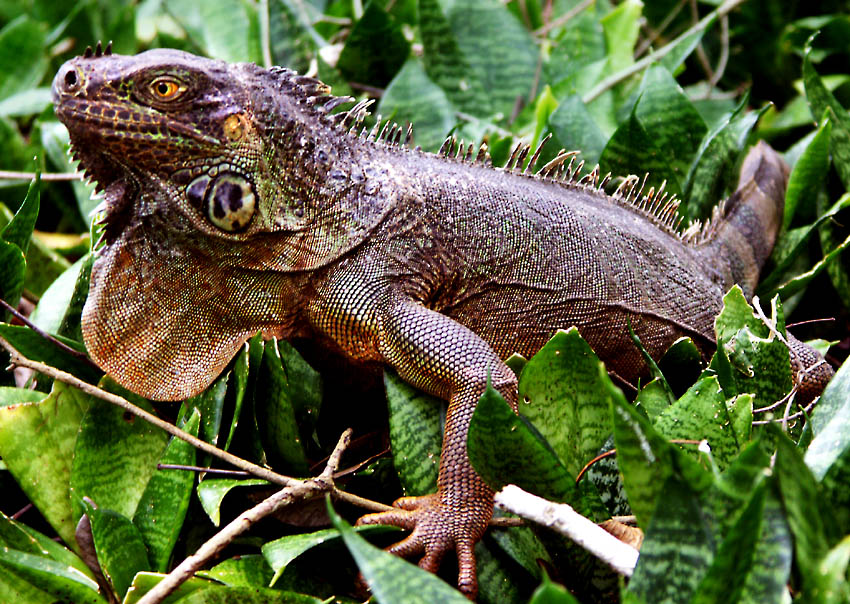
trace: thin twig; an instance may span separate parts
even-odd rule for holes
[[[85,354],[73,348],[62,342],[52,335],[43,330],[33,323],[25,316],[18,311],[4,300],[0,299],[0,306],[12,314],[26,326],[44,339],[52,343],[67,353],[100,372],[100,368]]]
[[[654,62],[665,56],[674,49],[678,41],[690,35],[704,30],[712,23],[715,18],[721,18],[747,0],[726,0],[723,4],[696,24],[687,30],[673,41],[661,48],[649,54],[629,67],[605,79],[581,98],[586,105],[605,92],[632,75],[641,71]]]
[[[659,25],[657,30],[650,30],[650,34],[638,47],[635,53],[635,59],[643,55],[663,33],[676,17],[687,2],[689,0],[680,0],[679,4],[674,7],[671,11]]]
[[[324,470],[318,477],[300,482],[282,489],[252,508],[242,513],[206,542],[192,555],[188,557],[139,600],[138,604],[159,604],[217,555],[237,537],[248,530],[259,521],[284,506],[295,502],[313,498],[324,493],[328,493],[333,487],[333,473],[338,467],[340,458],[351,437],[350,427],[342,435]]]
[[[250,476],[250,474],[244,471],[238,470],[228,470],[217,468],[210,468],[190,465],[174,464],[164,464],[160,463],[156,465],[158,470],[178,470],[191,471],[201,473],[224,475],[244,478]]]
[[[83,174],[79,172],[65,172],[61,173],[40,173],[40,177],[42,181],[69,181],[82,179]],[[35,177],[36,173],[32,172],[10,171],[0,170],[0,180],[31,180]]]

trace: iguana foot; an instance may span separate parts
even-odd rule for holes
[[[458,589],[470,599],[475,599],[478,588],[474,547],[481,538],[492,515],[492,502],[475,501],[465,505],[451,505],[441,500],[439,494],[417,497],[406,497],[398,499],[393,504],[396,510],[365,515],[358,520],[356,524],[387,524],[413,531],[408,537],[387,548],[388,552],[404,557],[421,556],[418,565],[425,570],[436,573],[446,553],[455,550],[458,563]]]

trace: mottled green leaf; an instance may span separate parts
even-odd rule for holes
[[[86,496],[94,500],[101,509],[109,509],[128,518],[132,517],[151,477],[156,470],[156,464],[167,444],[167,435],[158,428],[116,406],[99,399],[92,398],[85,416],[81,423],[75,445],[71,468],[70,483],[72,498],[75,502]],[[128,393],[107,378],[102,385],[105,389],[127,397]],[[151,412],[150,403],[134,396],[130,401]]]
[[[752,393],[757,407],[764,407],[781,399],[791,390],[792,384],[788,347],[783,341],[785,334],[784,318],[778,298],[771,300],[770,314],[766,317],[773,325],[775,332],[758,316],[747,302],[738,286],[734,286],[724,297],[724,309],[715,321],[715,332],[717,337],[718,349],[716,356],[725,355],[731,365],[730,376],[733,384],[725,383],[722,374],[719,380],[728,397],[738,393]]]
[[[15,521],[0,513],[0,541],[5,541],[7,546],[54,560],[64,566],[74,568],[85,576],[94,581],[94,576],[92,572],[78,556],[53,539],[39,532],[20,522]]]
[[[133,517],[133,522],[140,532],[148,552],[152,570],[163,572],[168,571],[168,564],[182,527],[187,512],[195,478],[194,472],[187,470],[165,469],[157,469],[146,486]],[[195,465],[195,447],[184,441],[173,436],[159,460],[159,464]],[[192,414],[180,428],[197,437],[200,420],[200,412],[194,408]]]
[[[666,389],[662,380],[663,379],[655,378],[644,386],[638,394],[635,400],[635,404],[646,410],[649,419],[654,423],[661,414],[672,405],[667,387]]]
[[[669,477],[678,472],[695,490],[705,488],[709,476],[697,463],[677,451],[627,402],[619,391],[611,386],[613,396],[611,406],[618,463],[630,504],[640,526],[646,528],[651,521],[661,489]]]
[[[702,578],[710,566],[714,553],[716,537],[702,510],[698,496],[685,481],[671,473],[658,486],[658,504],[651,517],[635,571],[627,589],[649,604],[665,602],[686,604],[690,602]]]
[[[806,95],[813,117],[832,116],[829,120],[833,122],[830,139],[830,146],[834,159],[834,164],[845,188],[850,190],[850,116],[824,84],[814,67],[811,60],[811,47],[809,42],[804,50],[803,65],[802,69]]]
[[[447,97],[445,92],[429,78],[420,60],[415,58],[410,58],[399,71],[384,92],[376,111],[380,115],[391,116],[397,123],[411,122],[414,126],[414,144],[420,146],[427,151],[436,151],[442,144],[448,132],[453,128],[457,121],[454,107]]]
[[[436,491],[442,441],[443,401],[423,393],[404,382],[395,372],[384,371],[384,383],[388,401],[390,438],[393,462],[406,495],[413,496],[425,495]]]
[[[828,551],[828,543],[826,535],[825,519],[820,512],[821,491],[813,475],[804,462],[801,454],[785,435],[774,428],[773,432],[777,446],[774,469],[782,503],[793,539],[797,566],[801,572],[803,592],[811,597],[821,588],[822,580],[818,567],[819,562]]]
[[[200,434],[202,439],[214,445],[218,444],[221,428],[221,424],[228,382],[231,372],[226,370],[209,386],[201,393],[184,401],[178,414],[181,423],[187,420],[194,411],[200,414]]]
[[[434,575],[419,568],[370,544],[357,534],[333,509],[328,498],[328,513],[335,528],[340,532],[345,543],[370,589],[373,596],[379,603],[386,604],[401,602],[410,604],[440,602],[447,604],[465,604],[469,601],[455,589]]]
[[[672,392],[679,394],[683,393],[694,383],[701,373],[702,365],[702,355],[691,338],[683,337],[675,341],[664,354],[657,364]]]
[[[82,501],[85,514],[89,517],[94,544],[101,570],[118,596],[122,599],[128,590],[137,572],[150,570],[146,549],[139,531],[127,517],[113,510],[95,506],[87,499]]]
[[[228,451],[239,423],[240,417],[248,386],[250,368],[249,365],[249,347],[246,343],[238,354],[233,365],[233,373],[235,380],[235,386],[233,412],[230,426],[223,449]]]
[[[198,496],[203,508],[215,526],[220,526],[220,509],[221,503],[225,495],[233,488],[247,486],[268,486],[269,482],[259,479],[248,479],[244,480],[226,479],[207,479],[200,482],[197,488]]]
[[[512,484],[548,499],[573,504],[578,500],[578,492],[572,477],[551,448],[533,427],[523,418],[515,414],[497,391],[489,386],[477,404],[468,433],[467,450],[470,462],[485,482],[496,491],[506,484]],[[505,455],[504,451],[510,451],[511,455]]]
[[[2,547],[0,551],[0,567],[7,572],[11,571],[59,599],[77,604],[101,604],[107,601],[98,594],[98,587],[96,582],[75,568],[45,557],[19,551],[19,550]]]
[[[597,163],[606,143],[606,139],[586,108],[579,95],[573,94],[560,102],[557,108],[551,114],[548,119],[548,125],[553,135],[553,145],[556,149],[579,150],[582,158],[590,165]]]
[[[637,111],[641,102],[640,98],[635,105],[629,118],[617,129],[608,141],[599,159],[601,171],[623,176],[633,174],[642,175],[649,173],[648,191],[650,186],[659,187],[663,181],[667,182],[668,190],[681,191],[678,179],[672,170],[667,150],[657,144],[655,137],[642,124],[637,115]]]
[[[70,472],[78,430],[91,399],[79,391],[55,381],[52,393],[41,402],[19,404],[0,408],[0,455],[7,467],[27,496],[62,539],[70,546],[76,549],[74,534],[77,519],[72,512],[69,491]]]
[[[640,123],[659,148],[664,150],[671,171],[675,177],[675,182],[684,185],[687,178],[691,161],[707,131],[707,127],[699,114],[673,77],[665,68],[655,64],[646,70],[638,92],[640,99],[636,106],[635,112]],[[679,196],[684,192],[680,189],[670,188],[671,192]]]
[[[726,401],[726,397],[721,389],[716,377],[707,377],[701,379],[684,394],[676,403],[664,410],[654,423],[654,428],[666,439],[707,440],[715,460],[721,469],[725,468],[738,453],[743,442],[739,442]]]
[[[685,197],[687,203],[683,210],[687,218],[707,219],[722,196],[722,186],[724,182],[734,183],[736,176],[732,172],[736,158],[743,148],[750,131],[766,108],[756,111],[746,112],[750,98],[747,95],[726,119],[721,121],[705,135],[697,151],[688,175]]]
[[[356,22],[348,36],[337,63],[337,67],[350,81],[373,84],[382,87],[386,86],[405,62],[409,53],[410,45],[402,33],[399,24],[375,1],[371,1],[366,4],[362,17]]]
[[[560,330],[526,364],[519,381],[520,412],[530,421],[554,450],[570,475],[577,476],[582,467],[595,456],[611,432],[609,421],[610,391],[610,378],[599,371],[600,361],[580,335],[577,328],[573,327],[566,331]]]

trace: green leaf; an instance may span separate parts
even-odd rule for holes
[[[787,586],[791,569],[793,553],[793,546],[791,534],[782,506],[773,490],[769,490],[766,495],[760,532],[752,558],[753,563],[747,574],[741,594],[740,602],[782,602],[788,591]]]
[[[600,360],[581,337],[577,328],[571,327],[568,331],[559,330],[528,362],[522,372],[518,388],[521,413],[530,421],[554,450],[570,475],[577,476],[584,465],[596,456],[611,432],[609,421],[611,398],[610,378],[599,370]]]
[[[206,389],[201,393],[184,401],[178,414],[180,421],[187,421],[188,417],[195,411],[199,413],[201,421],[200,428],[201,438],[207,442],[217,446],[219,437],[224,404],[227,387],[231,372],[226,370]]]
[[[322,600],[311,596],[292,592],[287,592],[264,588],[250,587],[238,587],[216,586],[198,590],[176,601],[175,604],[322,604]]]
[[[548,118],[548,126],[554,136],[554,146],[565,149],[580,150],[582,158],[589,164],[594,164],[598,161],[606,144],[605,137],[593,119],[579,95],[573,94],[563,100]]]
[[[538,61],[538,51],[530,35],[502,4],[488,0],[419,0],[419,24],[424,50],[423,59],[426,71],[432,80],[443,89],[450,100],[462,111],[474,116],[483,117],[498,113],[509,117],[518,98],[526,99],[533,85]]]
[[[89,280],[91,267],[94,259],[92,254],[87,254],[64,271],[44,292],[29,319],[37,326],[48,333],[66,335],[78,342],[82,342],[79,316],[88,293]]]
[[[468,604],[468,600],[456,590],[434,575],[419,568],[370,544],[361,537],[333,510],[328,496],[327,503],[328,513],[334,526],[338,530],[370,589],[373,596],[379,603],[387,604],[401,602],[412,604],[439,602],[447,604]]]
[[[157,469],[146,486],[133,517],[133,522],[140,532],[148,552],[152,569],[158,572],[166,572],[171,555],[181,530],[188,509],[195,477],[194,472],[187,470],[165,469]],[[159,460],[159,464],[195,465],[195,450],[192,445],[173,436]],[[192,414],[181,428],[195,437],[198,433],[201,412],[194,408]]]
[[[241,414],[242,407],[246,396],[248,386],[250,369],[249,364],[249,346],[246,344],[241,350],[234,361],[233,368],[233,372],[235,379],[235,387],[233,411],[233,415],[224,448],[224,450],[229,450],[232,441],[237,428]]]
[[[264,558],[274,573],[268,585],[273,586],[290,563],[305,552],[317,546],[340,538],[340,532],[335,528],[316,530],[311,533],[290,535],[271,541],[263,545],[261,549]],[[393,527],[382,525],[364,525],[351,529],[359,534],[370,533],[379,534],[397,530]]]
[[[641,97],[634,110],[641,125],[653,139],[656,146],[664,150],[671,171],[675,178],[675,182],[684,185],[687,178],[691,161],[698,149],[701,141],[707,130],[706,124],[670,73],[661,65],[652,65],[645,73],[638,93]],[[682,190],[670,189],[672,193],[681,196]]]
[[[640,597],[648,604],[658,602],[689,603],[713,558],[716,538],[711,525],[703,512],[698,496],[685,481],[671,473],[658,487],[658,504],[647,527],[638,562],[628,587],[628,591]]]
[[[23,254],[19,247],[6,241],[0,241],[0,297],[10,305],[16,307],[19,301],[23,289],[26,271],[26,262]]]
[[[266,453],[285,467],[298,474],[306,474],[309,468],[309,464],[302,439],[302,429],[298,423],[301,418],[308,419],[317,407],[316,400],[321,398],[321,391],[316,385],[320,380],[315,373],[311,374],[310,382],[306,384],[288,376],[290,367],[284,365],[284,354],[289,358],[298,354],[285,342],[275,340],[265,344],[262,360],[262,373],[257,381],[254,393],[254,408]],[[292,367],[296,371],[300,371],[300,367]]]
[[[640,25],[639,21],[642,13],[642,3],[638,0],[626,0],[600,20],[603,30],[606,47],[606,54],[609,65],[608,72],[613,73],[623,70],[634,63],[633,52],[638,37]]]
[[[754,568],[756,546],[762,533],[762,527],[765,502],[765,487],[756,490],[747,506],[739,517],[737,522],[719,545],[713,560],[691,601],[695,604],[708,604],[716,602],[739,602],[746,582]],[[785,580],[790,569],[790,542],[787,542],[787,555],[779,558],[784,562]],[[763,569],[765,560],[760,560]]]
[[[139,531],[128,518],[112,510],[94,506],[89,499],[84,499],[82,503],[85,514],[89,516],[96,554],[102,571],[117,595],[121,598],[126,594],[137,572],[150,570],[145,546]]]
[[[827,115],[833,123],[830,139],[832,153],[834,157],[834,164],[843,184],[846,189],[850,189],[850,116],[824,84],[811,62],[811,38],[804,50],[802,70],[806,96],[813,115],[817,117]]]
[[[40,172],[36,170],[36,175],[29,187],[25,198],[14,217],[3,229],[0,235],[4,241],[16,245],[26,257],[30,241],[39,211],[41,185]]]
[[[231,558],[220,563],[209,570],[195,575],[210,578],[231,586],[270,586],[274,572],[261,554],[244,554],[237,557]]]
[[[311,58],[315,55],[317,48],[324,46],[326,43],[314,28],[313,24],[318,12],[310,2],[303,2],[295,0],[270,0],[269,5],[269,35],[271,47],[272,62],[276,65],[285,65],[302,73],[306,72],[309,68]]]
[[[722,195],[722,186],[724,182],[736,182],[736,175],[732,174],[735,160],[742,149],[752,128],[767,107],[757,111],[746,112],[749,99],[746,95],[737,107],[726,119],[721,121],[705,135],[697,151],[688,175],[685,198],[687,203],[683,210],[688,219],[703,219],[708,218]]]
[[[731,364],[731,384],[724,381],[724,376],[720,375],[720,382],[728,397],[738,393],[753,393],[756,407],[764,407],[781,399],[790,391],[793,384],[791,373],[788,348],[783,341],[786,335],[783,314],[777,296],[772,300],[769,319],[775,329],[775,333],[747,302],[740,288],[736,285],[723,297],[724,309],[714,322],[718,345],[716,356],[724,355]]]
[[[618,463],[630,504],[640,526],[646,528],[650,523],[662,488],[670,476],[678,473],[696,490],[704,489],[711,476],[695,462],[676,450],[627,402],[619,391],[610,386],[613,395],[611,406]]]
[[[111,510],[128,518],[132,517],[149,481],[156,470],[156,464],[166,446],[168,436],[158,428],[116,406],[101,400],[92,398],[80,426],[75,445],[70,477],[71,497],[76,501],[86,496],[94,500],[101,508]],[[105,389],[127,397],[128,393],[116,385],[107,378],[102,385]],[[147,411],[153,410],[148,402],[135,396],[129,399]]]
[[[427,151],[437,151],[457,121],[454,107],[443,90],[429,78],[420,60],[411,57],[401,68],[385,90],[376,111],[380,115],[391,115],[397,123],[411,122],[414,126],[414,144],[420,146]]]
[[[78,556],[53,539],[21,523],[12,520],[0,514],[3,520],[0,524],[6,525],[10,528],[17,528],[19,532],[25,534],[30,540],[31,545],[17,548],[29,553],[33,553],[47,557],[66,566],[74,568],[94,581],[94,574]],[[8,531],[3,531],[8,545],[14,545],[8,537]],[[20,545],[22,541],[16,541]]]
[[[77,604],[101,604],[106,602],[98,593],[98,586],[96,582],[75,568],[47,558],[3,547],[0,551],[0,568],[4,568],[7,572],[12,571],[43,590],[63,600]]]
[[[738,440],[736,431],[733,427],[729,408],[727,408],[726,398],[715,376],[701,379],[683,396],[673,405],[664,410],[654,423],[654,428],[666,439],[707,440],[715,460],[722,470],[738,455],[742,442]],[[745,414],[743,421],[747,434],[752,418],[752,409],[750,405],[749,423]]]
[[[634,106],[630,116],[614,133],[608,141],[599,159],[601,171],[619,175],[642,174],[649,173],[652,185],[657,188],[663,181],[667,182],[668,190],[681,191],[678,179],[672,170],[667,150],[657,144],[655,137],[645,128],[638,117],[638,108],[641,103],[640,98]]]
[[[202,45],[207,56],[231,62],[246,61],[261,63],[261,55],[259,43],[259,25],[256,5],[238,0],[225,0],[195,4],[188,0],[164,0],[163,4],[170,14],[188,31],[192,34],[194,40]]]
[[[79,391],[55,381],[52,393],[40,402],[19,404],[0,408],[0,455],[7,467],[29,499],[63,540],[76,550],[76,542],[74,536],[77,519],[72,512],[69,494],[69,480],[77,433],[84,415],[90,403],[90,398]]]
[[[801,454],[790,440],[774,426],[768,425],[775,437],[777,448],[774,465],[774,471],[786,517],[793,537],[797,565],[801,573],[803,593],[811,596],[818,592],[821,586],[821,577],[818,567],[819,561],[827,554],[828,546],[823,517],[820,512],[821,493],[815,478],[804,462]]]
[[[548,575],[544,571],[543,576],[543,580],[534,592],[528,604],[580,604],[562,585],[552,582]]]
[[[822,120],[814,137],[805,149],[795,164],[789,178],[785,201],[785,207],[783,223],[783,229],[787,230],[790,226],[800,202],[804,200],[815,200],[813,193],[819,189],[825,181],[830,162],[829,153],[829,144],[832,127],[831,121],[827,118]]]
[[[50,160],[61,172],[75,172],[79,165],[69,157],[69,135],[65,126],[57,121],[50,121],[41,123],[41,144]],[[82,180],[76,180],[71,183],[75,196],[78,213],[75,217],[71,212],[66,212],[66,216],[83,228],[89,225],[93,218],[92,212],[100,201],[93,200],[94,186]]]
[[[467,443],[467,451],[470,461],[483,480],[496,492],[506,484],[515,484],[519,487],[548,499],[575,505],[579,496],[574,480],[552,449],[532,426],[515,413],[496,390],[489,385],[477,405],[470,424]],[[504,451],[510,451],[511,455],[505,455]]]
[[[212,522],[217,528],[220,524],[220,508],[222,500],[227,493],[234,488],[245,486],[268,486],[269,482],[259,479],[248,479],[244,480],[226,479],[207,479],[200,482],[197,488],[198,496],[202,506]]]
[[[136,604],[143,596],[157,585],[166,575],[158,573],[148,572],[138,572],[133,578],[133,580],[121,604]],[[162,604],[173,604],[192,593],[215,584],[214,582],[209,580],[200,578],[196,575],[181,583],[174,592],[162,600]]]
[[[660,378],[655,378],[644,386],[638,394],[635,400],[635,404],[645,410],[650,420],[654,423],[661,414],[673,404],[670,399],[670,394],[669,387],[665,387],[664,381]]]
[[[5,25],[0,32],[0,99],[5,99],[13,95],[34,88],[44,77],[48,68],[48,59],[46,54],[45,31],[43,24],[31,18],[25,13]]]
[[[42,362],[56,368],[63,370],[91,383],[96,383],[102,376],[101,372],[94,366],[58,347],[28,327],[0,323],[0,336],[8,341],[24,356],[30,359]],[[60,336],[54,336],[58,340],[78,352],[85,352],[82,344]],[[16,254],[20,254],[20,250],[17,250]]]
[[[850,601],[850,585],[847,580],[848,563],[850,563],[850,536],[847,536],[827,553],[820,565],[820,569],[826,588],[823,601],[837,604]]]
[[[390,438],[393,462],[406,495],[417,496],[436,492],[442,441],[442,409],[445,403],[439,399],[425,394],[404,382],[395,372],[387,370],[384,374],[384,381],[389,411],[389,422]]]
[[[373,84],[384,88],[401,68],[409,54],[410,45],[402,33],[400,27],[391,16],[387,14],[378,2],[372,0],[365,6],[364,13],[351,30],[339,57],[337,67],[348,80]]]

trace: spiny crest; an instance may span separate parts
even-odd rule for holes
[[[459,142],[454,135],[450,135],[444,142],[438,152],[438,155],[465,163],[491,165],[490,157],[486,143],[481,143],[477,148],[477,152],[474,143],[467,144],[461,139]]]
[[[101,41],[98,41],[94,50],[93,50],[91,46],[87,46],[84,54],[84,58],[91,58],[93,57],[98,58],[104,56],[110,56],[112,53],[112,41],[108,42],[105,48],[102,47]]]

